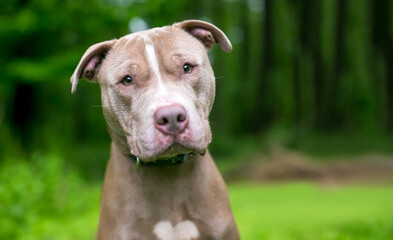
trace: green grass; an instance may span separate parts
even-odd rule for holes
[[[308,240],[334,240],[351,240],[368,239],[372,240],[393,239],[393,186],[349,186],[333,188],[326,188],[307,183],[289,183],[285,184],[263,185],[239,184],[230,186],[232,207],[243,239],[248,240],[262,239],[267,240]]]
[[[0,167],[0,239],[9,240],[19,239],[28,240],[38,239],[43,240],[93,239],[98,220],[100,186],[86,183],[80,176],[70,169],[68,169],[64,161],[55,156],[35,156],[29,161],[23,161],[14,159],[1,162]]]
[[[232,206],[243,240],[393,240],[393,184],[367,186],[363,185],[355,186],[323,187],[309,183],[288,183],[256,185],[249,183],[242,183],[229,186]],[[0,239],[23,239],[64,240],[93,239],[97,228],[99,208],[100,185],[86,182],[75,171],[68,167],[63,160],[55,156],[37,156],[29,161],[11,160],[4,161],[0,165]]]

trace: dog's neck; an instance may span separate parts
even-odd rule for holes
[[[184,181],[185,179],[198,178],[202,177],[201,175],[209,174],[208,165],[212,164],[206,160],[207,154],[210,159],[210,156],[208,152],[204,155],[198,154],[194,154],[188,157],[187,161],[179,164],[173,164],[161,165],[149,164],[147,165],[141,164],[138,171],[137,162],[133,159],[131,155],[124,153],[113,140],[111,150],[111,156],[117,162],[113,162],[114,167],[127,171],[127,175],[136,180],[142,184],[158,184],[163,185],[167,182],[169,186],[179,181]]]
[[[111,151],[111,157],[107,168],[103,190],[102,207],[101,213],[102,219],[100,223],[101,229],[112,225],[116,218],[117,224],[121,224],[124,219],[130,219],[130,216],[139,220],[129,223],[142,230],[146,221],[151,221],[151,225],[143,234],[150,234],[153,230],[155,225],[163,221],[168,221],[174,224],[185,221],[190,221],[197,225],[203,239],[211,238],[211,233],[205,230],[205,226],[213,226],[218,235],[229,229],[237,230],[233,226],[231,215],[226,187],[208,151],[204,156],[197,154],[182,164],[162,166],[141,166],[139,172],[136,171],[136,165],[127,154],[123,154],[113,141]],[[240,239],[226,237],[221,239]]]

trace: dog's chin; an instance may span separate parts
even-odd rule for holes
[[[155,156],[153,160],[165,159],[172,158],[180,154],[187,154],[193,152],[193,149],[188,148],[176,142],[160,153]]]
[[[134,152],[133,154],[145,162],[149,162],[153,161],[160,160],[170,159],[178,155],[184,154],[195,153],[204,151],[207,147],[204,148],[196,146],[188,146],[181,144],[177,142],[175,142],[170,145],[166,147],[162,146],[162,148],[158,148],[153,150],[154,151],[144,151],[145,154],[141,154]]]

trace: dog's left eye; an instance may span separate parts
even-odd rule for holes
[[[127,76],[123,78],[122,83],[127,86],[132,85],[132,78],[129,76]]]
[[[190,73],[192,72],[193,68],[194,67],[189,64],[184,64],[183,69],[185,74]]]

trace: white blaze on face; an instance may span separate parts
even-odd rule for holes
[[[145,42],[146,46],[145,47],[147,55],[147,58],[149,62],[149,64],[152,68],[153,71],[156,76],[160,89],[164,89],[164,88],[161,75],[160,73],[159,66],[156,56],[155,50],[153,45],[150,43],[146,41]]]
[[[199,237],[199,233],[197,228],[196,225],[191,221],[187,220],[185,221],[179,222],[176,226],[172,226],[172,224],[168,221],[162,221],[156,224],[153,231],[159,240],[188,240],[195,239]]]

